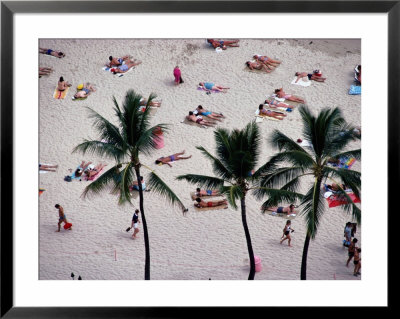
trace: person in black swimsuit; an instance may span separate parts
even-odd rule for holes
[[[138,223],[140,223],[138,215],[140,211],[137,209],[136,209],[133,215],[132,219],[131,228],[135,229],[134,230],[134,232],[132,236],[133,239],[137,238],[137,233],[139,232]]]
[[[291,243],[291,238],[290,233],[295,231],[293,230],[295,229],[291,229],[291,221],[289,220],[287,220],[286,224],[283,230],[283,234],[281,238],[280,244],[284,243],[283,242],[283,241],[288,240],[288,246],[291,247],[292,247],[290,243]]]
[[[323,82],[327,79],[312,73],[314,74],[309,74],[305,72],[296,72],[295,75],[297,78],[295,82],[297,83],[300,79],[305,77],[307,76],[309,80],[313,80],[319,82]]]

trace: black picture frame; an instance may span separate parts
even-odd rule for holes
[[[125,307],[121,308],[111,307],[14,307],[13,298],[13,173],[13,100],[13,14],[18,13],[85,13],[158,12],[162,13],[239,12],[253,13],[258,12],[273,13],[277,12],[294,13],[388,13],[388,105],[389,109],[388,128],[388,171],[388,198],[389,210],[394,209],[394,200],[399,178],[399,148],[400,140],[399,133],[400,127],[397,122],[399,118],[399,89],[400,67],[399,61],[400,51],[400,1],[85,1],[1,1],[1,202],[0,228],[1,236],[1,308],[0,317],[11,318],[176,318],[180,317],[189,318],[199,315],[210,316],[226,316],[230,309],[222,308],[160,307],[156,308],[136,307]],[[234,310],[234,316],[249,316],[250,311],[256,310],[261,314],[266,309],[258,307],[256,309],[238,308]],[[296,308],[292,310],[306,315],[309,310],[305,308]],[[339,309],[331,309],[332,314],[342,315]],[[391,302],[389,297],[387,308],[379,308],[386,310],[390,309]]]

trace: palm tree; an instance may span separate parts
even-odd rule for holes
[[[249,280],[254,280],[255,274],[255,266],[254,255],[249,231],[246,218],[246,198],[248,191],[255,189],[251,187],[260,176],[260,171],[263,167],[252,174],[258,162],[260,151],[261,138],[258,126],[255,122],[251,122],[242,130],[236,129],[230,132],[228,130],[220,128],[214,131],[216,146],[216,157],[201,146],[196,147],[212,162],[213,171],[216,177],[191,174],[182,175],[177,177],[178,180],[185,180],[192,184],[208,188],[217,189],[226,196],[229,203],[234,209],[237,209],[236,201],[240,200],[242,222],[245,234],[250,262],[250,267]],[[295,193],[290,192],[285,192],[289,199],[297,198]],[[266,193],[274,193],[274,190],[266,189]]]
[[[89,118],[93,119],[93,125],[99,134],[99,140],[86,140],[74,148],[73,152],[90,153],[110,158],[115,161],[115,165],[101,175],[98,179],[87,186],[82,194],[83,198],[90,194],[97,195],[106,190],[110,190],[114,194],[119,194],[118,204],[131,203],[130,187],[136,178],[139,189],[139,203],[144,233],[145,253],[145,280],[150,280],[150,246],[144,207],[143,191],[140,176],[140,170],[142,166],[150,170],[148,185],[154,191],[160,194],[173,204],[177,204],[185,211],[183,204],[173,191],[162,181],[156,173],[147,166],[141,163],[139,157],[141,153],[149,155],[155,148],[154,140],[156,136],[154,132],[158,126],[164,131],[168,130],[165,124],[161,124],[151,127],[149,120],[151,101],[156,97],[153,93],[149,97],[144,111],[140,110],[141,95],[137,94],[131,89],[126,94],[121,108],[113,96],[114,110],[118,124],[115,125],[92,109],[88,108],[90,113]]]
[[[356,196],[360,199],[361,173],[356,171],[328,166],[328,161],[345,157],[353,157],[360,160],[361,156],[361,149],[351,150],[346,150],[349,143],[358,137],[354,133],[354,127],[346,123],[339,108],[329,109],[323,109],[315,118],[306,106],[301,106],[299,110],[303,121],[303,135],[312,145],[308,151],[284,134],[276,129],[270,137],[270,144],[280,151],[270,159],[261,172],[263,176],[259,179],[260,187],[255,192],[259,199],[269,194],[268,199],[263,203],[264,207],[277,205],[285,200],[286,192],[298,189],[301,179],[307,176],[312,179],[311,186],[302,199],[300,204],[302,208],[301,214],[306,217],[307,231],[303,251],[301,269],[301,280],[306,280],[307,257],[310,240],[315,238],[319,224],[325,208],[324,199],[321,192],[321,184],[329,180],[339,185],[344,184],[352,190]],[[361,222],[361,211],[340,185],[339,194],[348,203],[341,206],[347,213],[351,210],[353,218],[359,223]],[[274,195],[266,192],[264,188],[276,188],[278,192]],[[281,195],[279,191],[283,191]]]

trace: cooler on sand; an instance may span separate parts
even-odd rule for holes
[[[255,270],[256,272],[260,272],[262,269],[261,258],[258,256],[254,256],[255,264]]]

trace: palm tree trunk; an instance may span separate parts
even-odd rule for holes
[[[143,191],[140,176],[140,169],[137,165],[135,168],[138,183],[139,193],[139,204],[141,215],[142,220],[144,237],[145,251],[145,280],[150,280],[150,255],[149,238],[148,233],[147,224],[144,211],[144,207],[143,202],[144,202],[143,195]]]
[[[241,200],[241,201],[242,222],[245,233],[245,235],[247,243],[248,250],[250,262],[250,271],[249,275],[248,280],[254,280],[255,274],[255,265],[254,254],[252,246],[250,234],[248,228],[246,217],[245,197],[244,196]]]
[[[307,233],[303,249],[302,259],[301,268],[301,280],[306,280],[307,262],[308,250],[311,236]]]

